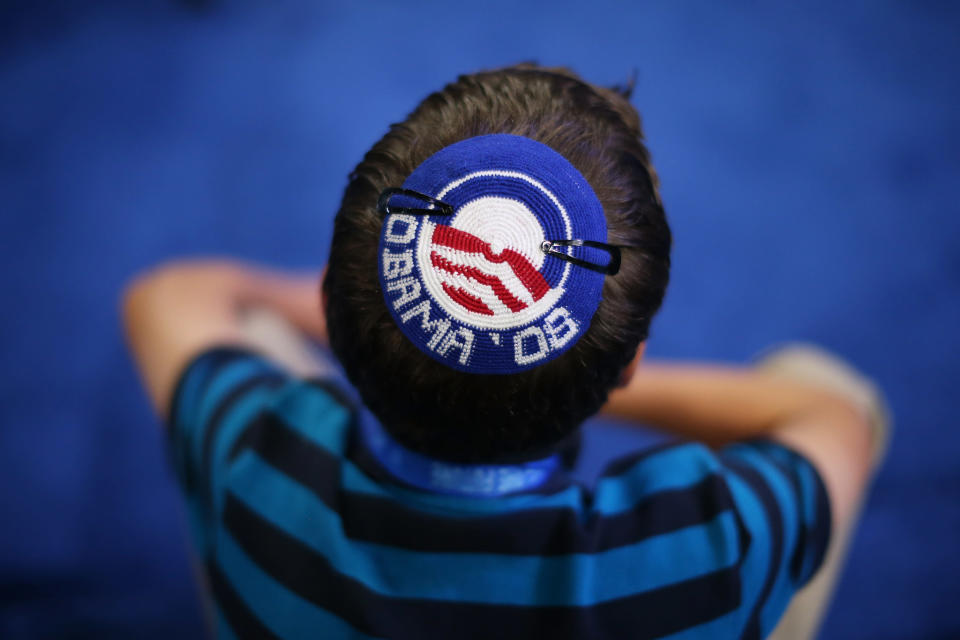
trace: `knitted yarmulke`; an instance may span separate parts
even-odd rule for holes
[[[542,242],[575,239],[606,242],[607,230],[602,206],[586,179],[563,156],[546,145],[521,136],[498,134],[469,138],[441,149],[416,168],[402,186],[453,206],[451,215],[423,215],[392,213],[385,217],[379,245],[379,277],[386,304],[400,330],[425,354],[457,370],[483,374],[507,374],[527,370],[553,359],[571,347],[586,332],[600,300],[605,275],[543,253]],[[425,208],[424,203],[400,194],[391,201],[392,205]],[[578,247],[576,256],[581,257],[593,250]],[[562,252],[574,256],[574,247],[564,247]]]

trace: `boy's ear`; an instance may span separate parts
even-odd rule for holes
[[[622,372],[618,383],[618,387],[624,387],[630,382],[644,354],[646,345],[646,341],[642,341],[638,347],[635,355],[631,361]]]

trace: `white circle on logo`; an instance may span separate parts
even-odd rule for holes
[[[545,240],[542,228],[534,215],[525,204],[513,199],[494,196],[485,196],[471,201],[461,207],[452,223],[454,228],[467,232],[486,241],[494,253],[501,254],[505,248],[512,248],[523,255],[538,271],[542,266],[545,256],[540,249],[541,243]]]

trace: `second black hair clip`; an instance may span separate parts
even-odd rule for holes
[[[577,266],[608,275],[616,275],[619,271],[622,259],[620,249],[625,247],[595,241],[578,239],[561,239],[557,240],[544,240],[539,248],[545,255],[563,260]],[[390,187],[383,190],[378,198],[377,209],[382,215],[424,215],[428,216],[441,215],[453,215],[455,211],[453,205],[414,190],[397,187]],[[555,247],[585,247],[599,250],[607,253],[609,258],[606,264],[600,264],[572,256]],[[390,200],[395,196],[402,196],[421,201],[431,208],[400,206],[390,206]]]

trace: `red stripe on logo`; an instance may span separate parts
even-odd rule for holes
[[[493,316],[494,313],[481,299],[470,294],[460,287],[454,287],[445,283],[441,283],[444,290],[451,299],[467,309],[480,314]]]
[[[526,303],[516,298],[502,282],[498,277],[487,274],[473,267],[456,264],[435,252],[431,252],[431,261],[434,267],[451,273],[458,274],[471,278],[484,285],[490,286],[496,295],[511,311],[516,312],[527,307]]]
[[[550,289],[550,285],[529,261],[526,257],[512,249],[507,248],[498,254],[491,249],[490,245],[472,234],[449,226],[438,225],[434,231],[432,240],[435,244],[470,253],[478,253],[483,255],[485,259],[493,263],[501,263],[506,262],[520,281],[529,292],[535,301],[540,300]]]

